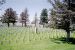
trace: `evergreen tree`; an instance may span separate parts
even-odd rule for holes
[[[72,24],[72,19],[74,16],[73,11],[72,11],[68,9],[69,7],[68,3],[67,2],[63,2],[64,0],[63,1],[59,0],[47,0],[52,4],[53,8],[51,12],[51,15],[53,19],[54,22],[55,20],[55,24],[57,28],[64,29],[67,33],[67,41],[69,41],[70,35],[70,31],[71,27],[70,27]]]
[[[40,25],[41,23],[44,27],[44,24],[47,24],[48,22],[48,14],[47,9],[43,9],[40,16]]]

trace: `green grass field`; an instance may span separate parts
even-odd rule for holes
[[[8,27],[10,28],[6,27],[0,27],[0,50],[75,50],[75,44],[62,43],[64,42],[57,40],[52,40],[58,38],[66,37],[66,32],[63,30],[59,30],[47,28],[40,28],[38,29],[38,33],[35,33],[35,29],[33,28],[18,27]],[[75,34],[72,33],[71,36],[74,37],[75,37]]]

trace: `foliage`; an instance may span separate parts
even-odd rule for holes
[[[3,17],[2,22],[4,23],[8,23],[8,27],[9,25],[9,23],[13,23],[13,25],[16,21],[17,17],[16,11],[15,11],[11,8],[7,8],[9,9],[6,9],[4,14]]]
[[[64,2],[60,0],[52,0],[54,1],[50,0],[48,1],[52,4],[53,8],[51,12],[51,15],[53,19],[54,22],[55,20],[55,23],[53,24],[55,24],[57,28],[64,29],[67,33],[67,42],[70,37],[70,28],[72,27],[70,27],[72,24],[72,18],[74,17],[74,13],[70,10],[68,10],[69,4],[68,6],[67,2]],[[74,22],[74,21],[73,20],[73,22]]]
[[[43,24],[48,23],[48,14],[47,9],[43,9],[40,16],[40,24],[41,24],[45,25]]]

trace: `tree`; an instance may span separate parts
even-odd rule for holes
[[[2,5],[7,1],[5,0],[0,0],[0,8],[1,6]],[[0,17],[0,21],[2,22],[2,17]]]
[[[48,22],[48,14],[47,9],[43,9],[40,16],[40,25],[41,23],[44,27],[44,24],[47,24]]]
[[[3,5],[6,1],[7,0],[0,0],[0,5]]]
[[[75,11],[75,0],[64,0],[64,2],[66,2],[68,6],[68,9],[74,11]]]
[[[8,23],[13,23],[13,27],[16,21],[17,17],[16,11],[15,11],[11,8],[7,8],[9,9],[6,9],[4,14],[3,17],[2,21],[3,23],[7,23],[9,28],[10,24]]]
[[[55,23],[57,27],[57,28],[64,29],[67,33],[67,41],[69,41],[70,35],[70,28],[71,30],[70,26],[72,25],[72,18],[75,17],[71,15],[74,15],[72,11],[68,9],[69,5],[67,3],[60,0],[47,0],[51,3],[49,4],[52,4],[53,8],[51,12],[51,16],[55,18],[53,20],[55,19]]]
[[[49,17],[50,17],[49,21],[50,19],[50,27],[52,28],[56,28],[56,12],[52,9],[50,10],[51,12]]]
[[[28,16],[28,12],[27,8],[24,10],[25,11],[20,14],[21,18],[22,27],[24,23],[26,28],[27,24],[28,20],[29,22]]]

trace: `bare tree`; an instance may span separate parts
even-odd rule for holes
[[[28,12],[27,8],[20,14],[21,18],[22,27],[24,23],[25,27],[27,26],[27,24],[28,20],[29,22],[28,16]]]

